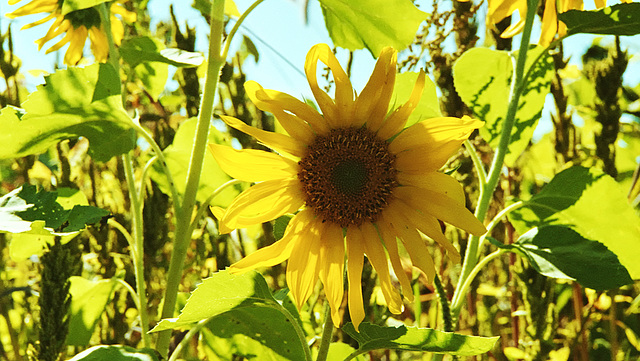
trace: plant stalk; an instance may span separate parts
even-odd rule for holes
[[[333,332],[334,327],[332,321],[330,313],[330,307],[327,301],[324,307],[325,308],[324,317],[324,322],[322,335],[317,356],[316,361],[326,361]]]

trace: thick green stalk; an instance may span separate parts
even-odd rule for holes
[[[475,214],[480,221],[484,221],[487,212],[495,190],[497,186],[504,161],[510,143],[512,130],[515,122],[515,118],[519,103],[519,99],[524,89],[526,82],[524,77],[526,60],[533,24],[539,0],[528,0],[526,19],[514,73],[512,80],[508,110],[504,121],[499,143],[494,156],[487,178],[486,184],[482,187],[477,208]],[[452,302],[452,315],[455,319],[459,313],[467,287],[462,287],[467,281],[472,271],[478,262],[479,252],[479,237],[471,236],[468,243],[460,277]]]
[[[189,230],[199,184],[211,121],[215,96],[217,88],[220,70],[224,64],[224,60],[221,56],[221,50],[224,22],[224,0],[214,0],[211,9],[211,21],[208,65],[201,106],[196,127],[196,132],[189,165],[185,190],[181,210],[181,216],[177,220],[172,255],[168,272],[167,284],[161,318],[170,318],[174,316],[175,306],[183,269],[183,265],[191,237]],[[171,334],[171,330],[166,330],[159,333],[157,349],[161,356],[167,358]]]
[[[327,359],[328,352],[332,337],[333,331],[334,326],[330,315],[331,311],[328,301],[325,305],[324,320],[323,330],[321,338],[318,352],[317,356],[316,361],[326,361]]]

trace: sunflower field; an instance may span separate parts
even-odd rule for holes
[[[498,360],[607,361],[640,360],[640,35],[640,3],[629,0],[131,0],[7,0],[0,9],[0,213],[0,360],[170,361],[185,360],[235,361]]]

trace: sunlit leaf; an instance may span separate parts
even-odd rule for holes
[[[233,275],[221,270],[203,281],[190,296],[185,306],[177,318],[162,320],[152,331],[154,332],[191,325],[195,323],[221,314],[228,311],[240,308],[257,306],[276,303],[263,277],[258,273],[253,271],[238,275]]]
[[[131,67],[135,67],[139,64],[145,62],[158,62],[180,67],[192,67],[199,66],[204,60],[203,55],[199,53],[186,51],[178,49],[165,49],[161,42],[148,36],[138,36],[127,40],[123,42],[120,48],[120,52],[122,57]]]
[[[407,127],[423,120],[442,116],[439,100],[436,91],[436,86],[430,78],[426,77],[425,82],[425,86],[418,104],[409,117],[406,126]],[[418,77],[418,73],[414,72],[405,72],[396,75],[396,80],[390,104],[390,109],[395,109],[406,103],[409,98]]]
[[[211,6],[212,0],[193,0],[192,7],[197,10],[201,13],[203,17],[208,18],[211,12]],[[224,13],[225,15],[229,16],[240,17],[240,12],[239,12],[235,3],[233,0],[225,0],[225,4]]]
[[[511,80],[513,70],[512,59],[509,53],[485,48],[473,48],[463,54],[454,65],[454,83],[456,90],[466,105],[470,107],[476,118],[485,121],[485,126],[479,129],[481,135],[493,148],[497,148],[508,106]],[[548,56],[543,56],[536,64],[532,63],[540,53],[545,50],[541,46],[529,50],[525,69],[533,68],[526,86],[520,99],[510,143],[505,161],[508,166],[513,166],[516,160],[526,148],[530,141],[541,114],[545,98],[548,94],[553,72],[553,66],[552,59]]]
[[[398,50],[403,50],[412,43],[421,22],[427,19],[427,14],[420,10],[409,0],[319,0],[325,20],[326,27],[332,40],[335,45],[349,50],[368,49],[375,58],[385,46],[391,46]]]
[[[111,157],[130,151],[135,145],[135,135],[132,129],[132,121],[122,106],[119,77],[110,64],[94,64],[83,68],[70,68],[66,70],[59,70],[45,78],[45,84],[38,86],[36,91],[32,93],[23,104],[25,114],[18,113],[16,109],[8,107],[3,109],[0,115],[0,127],[5,130],[0,133],[0,158],[13,158],[31,154],[41,153],[62,140],[86,137],[90,144],[89,152],[96,161],[108,161]]]
[[[584,238],[580,234],[568,227],[551,225],[532,229],[521,236],[515,244],[506,246],[526,257],[529,262],[537,271],[546,276],[556,278],[575,280],[583,286],[599,290],[613,289],[633,282],[625,267],[621,265],[616,255],[600,242]]]
[[[193,118],[187,120],[181,124],[175,135],[173,143],[164,150],[166,160],[178,190],[183,190],[185,186],[189,163],[194,141],[197,119]],[[204,202],[218,187],[231,179],[227,174],[222,171],[213,157],[209,152],[206,152],[199,186],[196,199],[200,202]],[[223,206],[228,206],[234,197],[239,194],[239,190],[234,187],[228,187],[212,200],[213,205]],[[170,194],[166,177],[163,172],[162,167],[156,162],[151,172],[151,176],[165,194]],[[219,144],[228,144],[225,138],[219,130],[212,126],[209,135],[208,142]]]
[[[582,33],[597,34],[620,35],[633,35],[640,34],[640,3],[626,3],[622,4],[618,4],[598,10],[587,11],[571,10],[558,15],[559,19],[567,25],[567,34],[573,34]]]
[[[541,191],[526,202],[528,206],[509,213],[509,219],[520,234],[525,234],[529,229],[545,226],[560,226],[569,227],[584,239],[600,242],[618,257],[619,261],[627,270],[632,279],[640,279],[640,265],[637,261],[640,257],[640,219],[627,202],[625,194],[613,178],[594,168],[575,166],[556,175]]]
[[[358,333],[350,322],[341,329],[359,343],[359,351],[369,351],[379,349],[394,349],[412,351],[423,351],[435,353],[444,353],[461,356],[469,356],[482,354],[491,350],[499,337],[488,337],[470,336],[431,329],[401,326],[397,327],[383,327],[364,322],[359,327]]]
[[[91,281],[81,277],[74,276],[70,278],[70,287],[69,292],[72,296],[70,310],[69,332],[66,341],[67,345],[80,346],[88,346],[93,332],[94,328],[112,297],[118,282],[113,279],[95,281]]]
[[[151,349],[136,349],[128,346],[120,345],[101,345],[92,347],[76,355],[67,361],[102,361],[106,360],[113,361],[160,361],[155,350]]]
[[[96,6],[109,0],[64,0],[62,4],[62,15],[65,15],[73,11],[80,10]]]

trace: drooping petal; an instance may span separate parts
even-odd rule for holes
[[[107,37],[104,31],[96,27],[92,27],[89,31],[89,35],[90,43],[91,50],[97,62],[106,62],[109,54],[109,50],[108,41]]]
[[[420,174],[414,174],[399,172],[397,178],[400,185],[410,185],[426,189],[443,194],[451,198],[463,206],[465,205],[465,195],[462,186],[451,176],[443,173],[435,172],[431,172]]]
[[[401,172],[427,172],[434,171],[443,166],[448,159],[460,146],[473,130],[483,126],[483,122],[465,116],[461,118],[448,117],[440,118],[434,118],[419,122],[405,129],[390,143],[389,150],[396,155],[396,168]]]
[[[558,32],[558,24],[556,4],[556,0],[546,0],[544,12],[542,20],[542,24],[540,37],[539,44],[543,46],[548,46]]]
[[[116,14],[121,16],[122,20],[123,20],[128,23],[134,23],[137,19],[137,14],[134,12],[128,10],[120,4],[113,2],[110,8],[111,15],[112,14]]]
[[[229,273],[240,273],[261,267],[267,267],[276,265],[281,263],[290,257],[293,248],[296,243],[304,242],[309,223],[312,219],[313,215],[310,210],[303,210],[291,219],[282,238],[278,241],[266,247],[262,248],[231,265],[229,268]]]
[[[110,18],[111,20],[111,30],[113,38],[115,44],[119,46],[121,43],[124,36],[124,27],[122,21],[112,14]],[[112,9],[114,8],[112,5]]]
[[[248,81],[244,86],[248,96],[255,105],[262,110],[270,112],[276,117],[285,130],[290,136],[303,143],[308,144],[312,142],[314,135],[310,127],[306,123],[296,116],[292,114],[283,111],[282,107],[274,103],[272,98],[277,97],[280,92],[264,89],[257,83],[253,81]]]
[[[64,60],[64,64],[75,65],[82,59],[83,55],[83,51],[86,40],[88,36],[88,29],[83,25],[79,27],[74,29],[73,27],[67,31],[67,35],[71,35],[71,38],[69,42],[69,46],[65,54]],[[52,51],[50,48],[48,51]]]
[[[390,311],[395,314],[400,314],[403,309],[403,304],[399,294],[391,283],[389,268],[385,251],[379,235],[373,224],[366,222],[361,225],[363,239],[364,251],[379,277],[380,286]]]
[[[376,63],[371,76],[365,87],[355,101],[354,120],[353,126],[358,127],[366,123],[369,129],[378,129],[386,117],[395,82],[396,74],[397,53],[392,47],[385,47],[382,51]]]
[[[320,251],[320,242],[321,238],[320,231],[320,221],[314,220],[307,223],[305,229],[299,237],[301,241],[295,243],[288,262],[286,274],[286,280],[298,309],[305,303],[313,291],[318,279],[318,271]]]
[[[235,198],[228,208],[221,222],[225,224],[228,228],[234,229],[239,227],[241,223],[252,222],[252,224],[258,224],[272,220],[286,213],[292,213],[299,209],[304,202],[302,195],[299,189],[299,181],[296,179],[280,179],[276,180],[271,180],[256,184],[243,192]],[[239,218],[242,217],[242,222]]]
[[[260,182],[270,180],[290,178],[295,177],[298,171],[298,164],[294,161],[276,154],[260,150],[248,149],[240,150],[236,150],[231,147],[212,143],[208,146],[210,151],[223,171],[234,178],[248,182]]]
[[[480,236],[486,233],[486,229],[482,223],[466,208],[453,199],[445,195],[425,189],[411,186],[401,186],[394,189],[394,195],[412,207],[422,212],[430,214],[436,218],[451,224],[468,232],[476,236]]]
[[[47,16],[41,19],[31,23],[23,26],[21,29],[21,30],[25,30],[42,24],[47,22],[52,19],[53,19],[60,15],[57,13],[52,13]]]
[[[347,262],[348,294],[348,304],[351,320],[357,332],[360,324],[364,319],[365,315],[363,303],[361,280],[362,272],[364,261],[364,248],[362,234],[359,228],[355,227],[349,227],[346,234]]]
[[[403,290],[403,294],[411,303],[414,299],[409,277],[408,277],[399,254],[398,247],[398,241],[391,225],[384,219],[380,219],[377,223],[378,230],[384,242],[385,248],[387,251],[395,274]]]
[[[233,117],[221,115],[220,118],[228,125],[247,134],[252,136],[265,145],[272,149],[292,155],[301,158],[304,154],[306,149],[304,143],[300,142],[293,138],[286,135],[262,130],[249,126],[240,120]]]
[[[308,105],[289,95],[275,90],[265,89],[255,81],[248,81],[244,85],[246,91],[251,100],[259,109],[273,113],[286,131],[293,137],[307,144],[311,142],[314,136],[312,129],[317,132],[324,133],[328,132],[328,127],[321,115],[314,110]]]
[[[53,12],[58,9],[58,4],[57,0],[33,0],[28,3],[12,12],[4,15],[11,19],[22,16],[35,14],[47,12]]]
[[[331,315],[333,323],[336,327],[340,327],[341,320],[340,313],[340,308],[344,294],[344,284],[343,282],[344,274],[345,252],[343,230],[339,226],[326,222],[323,226],[321,234],[319,277],[324,286],[325,293],[331,309]]]
[[[317,44],[311,48],[307,55],[305,63],[305,72],[311,89],[323,113],[325,119],[331,127],[348,126],[354,121],[353,116],[354,91],[350,79],[327,44]],[[319,86],[317,80],[317,62],[320,61],[327,65],[331,71],[334,79],[336,88],[335,93],[335,103]]]
[[[404,127],[408,119],[408,118],[417,106],[421,98],[425,83],[425,74],[421,69],[411,94],[407,102],[398,108],[391,114],[378,131],[378,136],[382,139],[387,139],[400,132]]]
[[[433,260],[427,247],[416,229],[411,226],[411,222],[407,221],[401,211],[397,206],[394,201],[384,212],[383,217],[392,227],[397,237],[401,239],[405,247],[409,254],[412,264],[424,274],[428,281],[432,281],[435,277],[435,268]]]
[[[71,26],[69,21],[64,19],[64,17],[60,16],[56,17],[53,23],[50,27],[45,35],[41,38],[35,41],[38,46],[38,50],[41,50],[45,43],[51,40],[57,36],[67,31]]]

